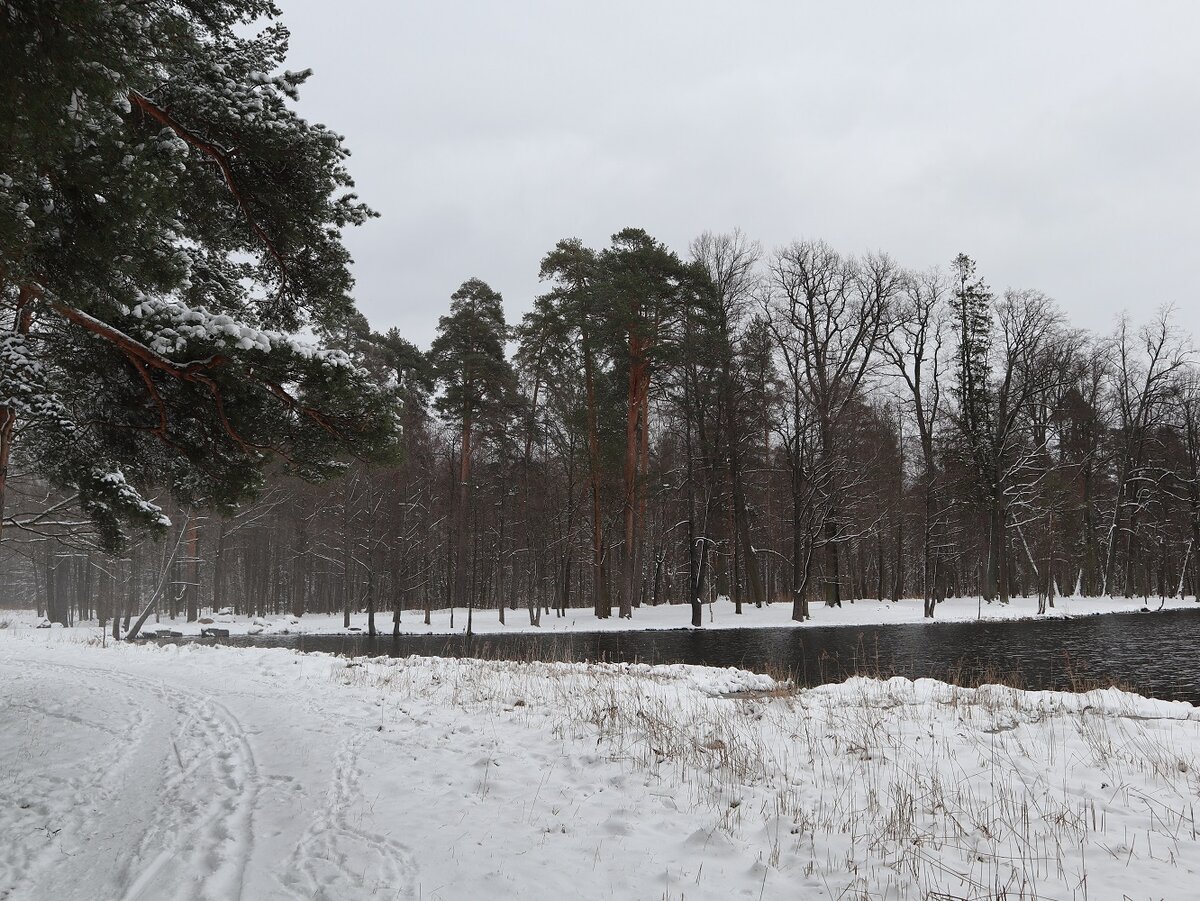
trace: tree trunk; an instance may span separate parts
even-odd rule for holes
[[[198,617],[200,581],[200,563],[199,552],[200,530],[199,520],[194,510],[189,510],[188,518],[187,549],[188,560],[185,590],[186,594],[186,610],[187,622],[195,622]]]
[[[137,552],[136,550],[131,550],[129,561],[127,590],[122,628],[127,633],[130,627],[132,614],[137,605],[138,597],[138,587],[140,575]]]
[[[431,625],[432,596],[432,575],[431,562],[427,551],[423,557],[422,575],[423,579],[424,613],[424,625]]]
[[[0,537],[2,537],[6,495],[13,440],[15,433],[17,414],[15,408],[5,405],[0,407]],[[14,321],[14,331],[17,336],[24,336],[28,334],[32,323],[32,303],[40,294],[40,290],[32,286],[22,285],[19,289]]]
[[[120,566],[120,560],[113,560],[113,567],[114,567],[112,588],[113,600],[111,634],[114,641],[119,640],[121,636],[121,626],[122,612],[127,617],[129,606],[122,604],[118,597],[116,578],[119,572]]]
[[[599,618],[611,617],[611,603],[605,573],[604,558],[600,458],[593,361],[588,346],[586,335],[583,340],[586,393],[589,473],[592,503],[592,562],[595,615]]]
[[[623,510],[624,530],[624,540],[622,562],[622,580],[619,604],[619,614],[621,618],[631,618],[636,579],[637,547],[637,530],[636,525],[638,472],[637,467],[640,442],[639,428],[645,429],[645,424],[641,422],[642,398],[648,379],[645,362],[641,357],[641,345],[637,339],[630,339],[631,360],[628,377],[624,463],[623,471],[625,498]]]
[[[801,475],[794,470],[792,475],[793,487],[792,573],[793,608],[792,617],[793,621],[802,622],[810,619],[809,603],[807,595],[807,567],[811,554],[805,560],[802,523],[804,514],[803,507],[802,488],[800,484]]]
[[[471,460],[471,420],[469,416],[464,418],[461,436],[459,476],[457,489],[458,513],[455,540],[455,561],[452,605],[468,606],[467,589],[467,558],[469,485]]]
[[[1006,512],[1003,507],[998,507],[994,515],[995,545],[997,556],[997,593],[1000,603],[1007,604],[1010,600],[1010,563],[1008,551],[1007,518]]]
[[[885,575],[884,556],[883,533],[881,528],[876,536],[876,588],[877,600],[882,601],[885,596]]]
[[[750,596],[749,600],[757,607],[762,607],[765,597],[764,589],[756,553],[750,536],[749,517],[746,503],[740,454],[737,448],[738,444],[738,437],[731,433],[728,437],[730,451],[728,462],[730,473],[735,533],[735,539],[741,546],[741,562]]]
[[[213,563],[213,584],[212,605],[215,611],[221,609],[225,606],[225,583],[227,579],[228,563],[227,538],[228,522],[221,517]],[[242,613],[244,609],[244,603],[243,599],[235,595],[233,607],[236,613]]]
[[[827,607],[841,607],[841,580],[838,526],[834,518],[831,514],[826,516],[823,526],[824,538],[826,545],[826,570],[824,575],[825,603]]]
[[[366,603],[368,619],[368,636],[375,637],[377,633],[375,620],[376,602],[376,581],[375,568],[372,561],[368,561],[373,565],[368,565],[367,582],[367,594]]]
[[[892,602],[898,602],[903,595],[905,574],[904,561],[904,516],[896,516],[895,554],[892,590]]]
[[[293,579],[291,603],[293,617],[302,617],[307,609],[307,598],[309,553],[307,505],[302,495],[299,507],[295,549],[292,564]]]

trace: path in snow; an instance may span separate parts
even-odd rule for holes
[[[335,761],[311,760],[304,762],[305,782],[295,779],[296,755],[305,753],[303,707],[291,712],[299,718],[290,730],[272,715],[270,739],[258,745],[246,724],[263,713],[264,700],[251,693],[221,693],[226,703],[162,675],[0,655],[6,723],[20,722],[0,735],[0,824],[0,898],[10,901],[25,899],[150,901],[156,899],[227,901],[271,897],[324,898],[403,898],[412,896],[413,858],[398,844],[346,819],[357,806],[357,753],[369,736],[353,732]]]

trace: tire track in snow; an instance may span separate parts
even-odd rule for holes
[[[359,785],[362,775],[359,759],[361,751],[373,733],[355,732],[341,742],[333,762],[334,767],[323,810],[314,817],[290,856],[285,872],[279,876],[280,883],[293,897],[307,901],[352,901],[359,898],[416,899],[415,875],[417,870],[414,857],[406,845],[389,837],[351,822],[351,811],[362,811],[367,804]]]

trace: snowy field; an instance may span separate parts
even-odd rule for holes
[[[864,680],[796,692],[755,674],[691,667],[503,663],[422,658],[358,661],[277,649],[99,644],[76,631],[0,629],[0,897],[6,901],[96,899],[421,899],[714,899],[1192,899],[1200,897],[1200,848],[1194,815],[1200,796],[1200,714],[1192,707],[1108,690],[1081,695],[958,688],[934,681]]]
[[[758,608],[745,604],[741,615],[736,614],[733,602],[723,599],[704,606],[704,628],[859,626],[906,623],[926,623],[920,598],[897,601],[859,600],[834,609],[816,601],[810,605],[812,619],[803,625],[791,621],[791,604],[774,604]],[[1045,615],[1037,614],[1037,597],[1017,597],[1007,604],[983,602],[980,598],[952,598],[939,605],[934,623],[979,620],[1004,620],[1078,616],[1160,609],[1197,609],[1195,598],[1135,599],[1104,597],[1059,597]],[[690,608],[686,604],[636,608],[632,619],[597,619],[589,608],[570,609],[565,617],[543,613],[539,627],[531,627],[527,609],[505,610],[505,624],[500,623],[495,609],[473,611],[472,631],[479,634],[539,632],[577,632],[690,628]],[[142,632],[166,631],[195,636],[208,626],[229,630],[230,634],[341,634],[368,631],[366,613],[352,614],[349,629],[345,628],[342,614],[275,615],[262,617],[206,612],[201,617],[206,623],[150,617]],[[460,633],[466,631],[467,610],[433,610],[430,624],[425,626],[423,610],[404,611],[401,615],[400,634],[426,635]],[[31,610],[0,610],[0,622],[13,629],[34,628],[43,620]],[[376,630],[392,633],[392,612],[376,613]],[[75,624],[75,629],[97,630],[95,621]]]

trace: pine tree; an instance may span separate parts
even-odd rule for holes
[[[603,280],[597,254],[576,238],[560,240],[541,262],[539,273],[541,280],[552,283],[552,290],[538,302],[544,313],[545,324],[557,336],[567,336],[578,341],[584,380],[584,413],[591,508],[592,570],[594,612],[599,619],[611,617],[611,596],[608,586],[604,537],[603,494],[604,473],[601,434],[601,369],[605,356],[605,310],[601,290]]]
[[[365,458],[383,453],[393,432],[386,399],[350,355],[295,337],[303,331],[325,340],[353,316],[349,262],[339,231],[374,214],[353,195],[341,137],[296,115],[290,104],[309,73],[282,69],[289,36],[270,0],[219,0],[212,2],[77,3],[66,0],[0,0],[0,384],[0,505],[11,459],[76,496],[108,544],[119,544],[123,522],[163,528],[163,511],[142,496],[145,486],[166,485],[184,502],[230,506],[255,491],[269,461],[310,479],[340,471],[338,456],[346,450]]]
[[[552,293],[538,298],[517,329],[518,347],[514,359],[528,403],[525,408],[525,449],[522,480],[524,514],[522,528],[527,536],[538,505],[543,509],[542,535],[532,541],[542,544],[542,560],[552,557],[558,571],[553,590],[556,612],[561,616],[570,602],[575,551],[576,515],[583,499],[577,474],[589,469],[589,419],[587,402],[588,368],[578,334],[569,326],[561,298]],[[535,445],[540,447],[545,455],[538,468],[537,482],[531,480]],[[545,483],[546,474],[561,474],[562,482]],[[527,539],[525,546],[531,557],[534,550]],[[597,594],[595,607],[602,606]]]
[[[431,347],[430,358],[443,392],[434,405],[446,419],[459,427],[460,439],[456,515],[453,603],[467,605],[467,544],[472,456],[476,446],[475,433],[478,427],[491,425],[512,407],[515,393],[515,379],[504,349],[508,334],[500,295],[481,280],[473,278],[465,282],[451,297],[451,312],[439,320],[438,333]]]
[[[683,308],[695,295],[684,290],[685,268],[676,255],[641,229],[627,228],[612,236],[611,246],[599,255],[601,288],[610,339],[614,342],[613,353],[625,375],[625,431],[622,474],[624,534],[619,612],[622,619],[631,617],[641,559],[642,527],[645,517],[644,474],[649,442],[649,402],[652,378],[671,348],[671,332]]]
[[[990,602],[998,593],[1003,595],[1004,522],[1000,511],[997,449],[994,442],[995,428],[992,394],[992,316],[993,294],[984,281],[976,275],[976,262],[964,254],[960,254],[951,262],[954,281],[951,303],[952,318],[957,334],[957,349],[955,393],[957,401],[957,452],[970,474],[975,503],[987,512],[989,520],[989,548],[983,594]]]
[[[952,313],[958,339],[956,392],[959,405],[960,429],[968,451],[981,477],[980,484],[985,486],[991,463],[989,448],[992,431],[991,364],[992,293],[982,279],[977,277],[975,260],[960,253],[953,261],[954,285],[952,301]]]

